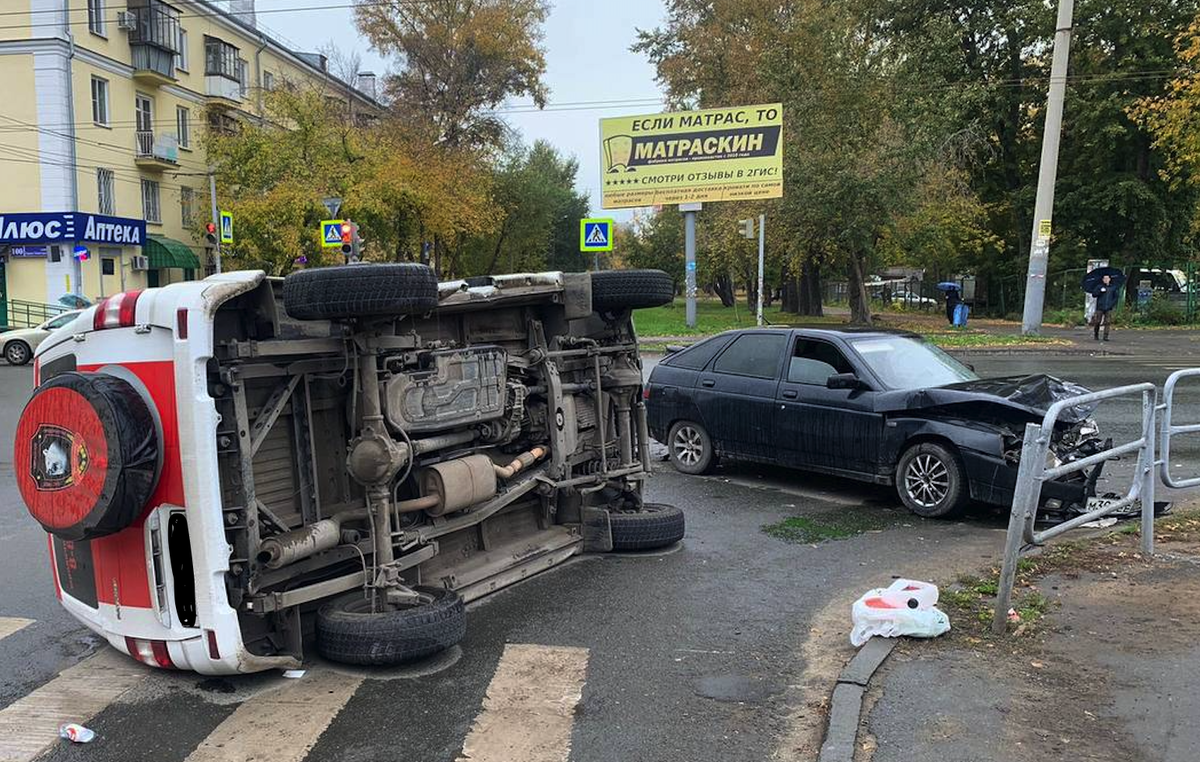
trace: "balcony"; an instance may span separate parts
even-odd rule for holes
[[[141,83],[157,86],[175,81],[174,64],[179,47],[180,34],[179,11],[157,0],[130,0],[128,13],[136,20],[129,37],[132,52],[133,78]]]
[[[176,136],[167,134],[156,135],[153,131],[144,131],[140,130],[136,133],[136,150],[135,163],[141,168],[160,171],[178,168],[178,140]]]
[[[210,104],[216,106],[223,106],[229,108],[239,108],[244,96],[244,87],[240,82],[221,75],[210,74],[205,76],[206,91]]]
[[[133,79],[144,85],[156,86],[175,82],[174,71],[175,53],[150,45],[132,45]]]

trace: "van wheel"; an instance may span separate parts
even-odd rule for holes
[[[23,341],[17,340],[9,343],[5,348],[4,353],[5,357],[9,364],[15,366],[19,366],[27,364],[32,356],[31,348]]]
[[[287,314],[298,320],[343,320],[363,317],[420,314],[433,310],[438,304],[438,283],[433,270],[425,265],[414,263],[362,263],[293,272],[284,280],[283,299]]]
[[[593,272],[591,277],[592,303],[594,312],[615,312],[623,310],[658,307],[672,302],[674,297],[674,282],[668,274],[659,270],[614,270]]]
[[[393,665],[414,661],[434,655],[460,642],[466,633],[465,606],[457,592],[443,588],[425,586],[413,588],[421,596],[418,605],[381,612],[372,612],[371,601],[358,592],[327,603],[318,611],[317,642],[320,653],[331,661],[360,665]]]
[[[668,453],[672,464],[679,472],[691,475],[701,475],[709,472],[714,464],[715,456],[711,438],[702,425],[689,421],[677,421],[669,430],[667,440]]]
[[[922,443],[909,448],[902,456],[897,466],[896,485],[899,496],[904,504],[912,513],[927,518],[948,518],[960,513],[968,502],[969,492],[964,471],[957,456],[945,446],[933,443]]]
[[[665,504],[645,503],[638,512],[622,512],[614,511],[610,513],[610,522],[613,551],[626,551],[649,550],[668,546],[684,538],[685,532],[685,518],[683,512],[677,507]]]

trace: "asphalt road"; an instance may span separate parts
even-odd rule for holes
[[[766,468],[728,465],[711,477],[687,479],[659,462],[647,497],[685,508],[689,534],[679,549],[662,555],[585,557],[472,605],[467,638],[458,650],[423,671],[355,677],[315,661],[298,682],[272,676],[217,680],[151,671],[129,691],[100,705],[87,723],[101,738],[86,747],[52,741],[47,759],[183,761],[251,759],[336,761],[375,760],[455,760],[467,742],[473,760],[536,761],[568,757],[576,762],[619,760],[763,760],[775,757],[802,758],[804,731],[821,717],[809,690],[848,656],[849,601],[869,587],[884,586],[896,575],[935,579],[993,560],[1003,539],[1004,515],[980,509],[961,522],[924,521],[907,515],[889,490]],[[16,712],[34,699],[73,707],[69,682],[53,677],[97,651],[97,640],[60,610],[54,597],[43,532],[28,518],[13,483],[8,443],[32,379],[29,369],[0,367],[0,573],[0,618],[24,618],[33,622],[0,640],[0,759],[33,759],[5,753],[15,737],[41,731],[22,724]],[[1052,371],[1096,388],[1166,378],[1161,358],[1037,356],[977,356],[971,360],[983,376]],[[816,544],[790,543],[765,534],[761,528],[791,517],[806,517],[833,525],[847,537]],[[486,728],[523,726],[543,747],[517,757],[512,748],[488,747]],[[522,671],[521,653],[574,659],[587,669],[569,679],[548,660]],[[1115,436],[1135,435],[1137,413],[1100,414],[1102,425]],[[1200,422],[1200,392],[1178,414]]]

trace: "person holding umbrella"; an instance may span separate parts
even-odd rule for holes
[[[1125,279],[1124,274],[1116,268],[1105,267],[1095,269],[1084,276],[1082,289],[1096,299],[1095,311],[1091,323],[1094,330],[1094,340],[1100,341],[1100,329],[1104,330],[1103,342],[1109,341],[1113,312],[1117,306]]]
[[[959,284],[951,282],[942,282],[937,285],[937,288],[945,293],[946,303],[946,316],[948,321],[951,325],[955,325],[955,311],[962,302]]]

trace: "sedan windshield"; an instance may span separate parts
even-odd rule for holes
[[[851,344],[871,369],[890,389],[905,390],[943,386],[964,381],[978,380],[978,376],[964,365],[940,349],[918,338],[902,336],[875,336],[851,340]]]

